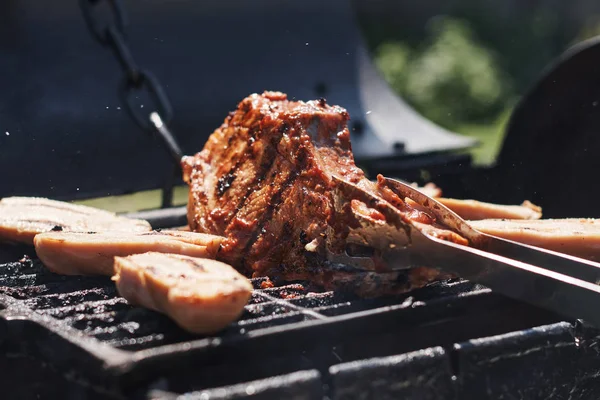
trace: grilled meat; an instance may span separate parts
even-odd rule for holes
[[[169,253],[214,259],[223,237],[191,232],[163,230],[159,231],[137,233],[111,232],[86,233],[68,232],[54,232],[38,234],[34,239],[36,253],[46,267],[56,273],[68,275],[106,275],[111,276],[113,272],[113,260],[115,256],[126,256],[149,252]]]
[[[146,307],[167,315],[183,328],[193,333],[206,334],[216,333],[240,316],[252,293],[252,285],[247,279],[230,266],[218,261],[178,255],[151,252],[132,256],[115,258],[115,275],[113,279],[116,283],[118,293],[131,303]]]
[[[441,203],[456,213],[464,219],[472,220],[491,219],[510,219],[531,220],[540,219],[542,215],[542,209],[528,201],[523,202],[521,205],[501,205],[471,200],[462,200],[442,197],[436,199]]]
[[[512,220],[492,219],[473,221],[468,221],[472,227],[484,233],[519,242],[595,261],[600,261],[600,220],[594,219],[586,219],[569,218],[565,219],[527,220]]]
[[[432,183],[428,183],[420,188],[416,183],[410,184],[423,193],[435,199],[459,215],[461,218],[469,220],[492,219],[540,219],[542,216],[542,208],[528,201],[524,201],[521,205],[502,205],[483,202],[475,200],[466,200],[443,197],[441,188]]]
[[[442,197],[442,191],[440,187],[431,182],[428,183],[421,187],[416,183],[412,183],[411,185],[420,191],[431,197],[436,198]]]
[[[377,259],[375,270],[361,270],[336,261],[339,256],[343,259],[353,230],[361,231],[353,238],[366,237],[380,246],[393,246],[397,238],[404,237],[402,223],[419,223],[438,232],[440,236],[465,244],[465,239],[437,224],[427,212],[410,206],[380,183],[371,182],[354,163],[347,123],[350,116],[342,107],[327,105],[324,100],[304,102],[288,101],[285,94],[267,91],[263,95],[254,94],[244,99],[211,136],[201,153],[183,159],[184,179],[190,186],[188,209],[188,222],[193,231],[226,236],[217,257],[249,275],[285,280],[308,279],[330,289],[347,289],[365,296],[410,290],[442,276],[436,270],[417,268],[401,272],[393,272]],[[364,199],[346,197],[340,200],[334,177],[351,183],[398,209],[402,221],[391,221],[373,204]]]
[[[11,197],[0,200],[0,241],[20,242],[27,244],[33,244],[33,239],[38,233],[54,231],[111,231],[134,232],[146,232],[152,229],[148,222],[118,216],[114,213],[90,207],[43,198],[27,197]]]

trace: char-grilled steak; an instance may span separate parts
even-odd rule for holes
[[[335,211],[333,175],[383,197],[377,184],[366,179],[363,171],[355,165],[347,125],[349,116],[344,108],[326,105],[325,100],[304,102],[287,100],[286,95],[278,92],[266,92],[261,95],[254,94],[244,99],[211,136],[201,152],[183,160],[184,180],[189,183],[188,223],[193,231],[226,236],[217,257],[249,275],[286,280],[308,279],[327,288],[344,289],[364,295],[371,295],[410,290],[441,276],[435,269],[415,268],[406,272],[373,271],[358,271],[326,260],[326,242],[330,240],[330,249],[344,250],[349,227],[356,223],[348,212],[346,217]],[[352,206],[370,218],[383,218],[378,212],[362,203],[353,201]],[[409,209],[410,219],[431,223],[425,213]]]

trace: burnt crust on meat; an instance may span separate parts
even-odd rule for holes
[[[350,228],[360,225],[349,210],[335,210],[334,183],[332,176],[340,177],[362,189],[384,196],[377,184],[368,180],[362,170],[355,165],[347,124],[350,117],[345,109],[327,104],[324,99],[305,102],[288,100],[285,94],[278,92],[248,95],[209,138],[203,150],[194,156],[183,158],[184,180],[189,184],[188,221],[192,231],[225,236],[218,254],[219,259],[254,277],[265,276],[280,280],[309,280],[330,289],[345,289],[365,296],[406,291],[441,277],[437,270],[418,268],[400,272],[382,271],[350,272],[325,263],[326,248],[343,251]],[[374,218],[384,218],[382,214],[368,204],[361,204],[361,212]],[[417,210],[410,210],[413,219],[429,221],[427,215]],[[407,207],[398,197],[399,206]]]

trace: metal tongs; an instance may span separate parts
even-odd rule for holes
[[[496,292],[555,312],[569,318],[580,319],[600,328],[600,274],[600,263],[595,262],[532,246],[523,244],[482,233],[472,228],[465,220],[436,200],[408,185],[394,179],[382,178],[385,185],[403,200],[409,199],[427,209],[440,224],[451,229],[469,241],[469,246],[442,239],[410,222],[403,218],[398,210],[384,200],[373,195],[342,179],[333,177],[339,187],[349,199],[357,195],[373,203],[388,205],[384,209],[387,218],[396,214],[397,221],[401,220],[404,242],[393,246],[387,258],[387,263],[392,270],[401,270],[419,266],[435,268],[484,285]]]

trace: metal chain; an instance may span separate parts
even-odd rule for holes
[[[168,128],[167,124],[172,118],[172,109],[167,96],[159,82],[150,72],[139,68],[125,40],[125,32],[129,22],[123,5],[122,0],[79,0],[83,16],[92,35],[102,46],[111,48],[119,62],[124,73],[124,77],[119,90],[119,96],[131,118],[145,131],[149,131],[158,136],[168,150],[174,162],[175,168],[173,176],[169,176],[163,188],[162,208],[172,205],[172,199],[174,176],[181,173],[181,159],[183,154],[175,137]],[[135,106],[134,102],[135,92],[146,91],[156,105],[155,110],[151,107],[144,108],[147,112],[142,112],[140,108]],[[95,13],[97,5],[103,2],[108,3],[112,13],[112,21],[104,24],[98,19]]]

